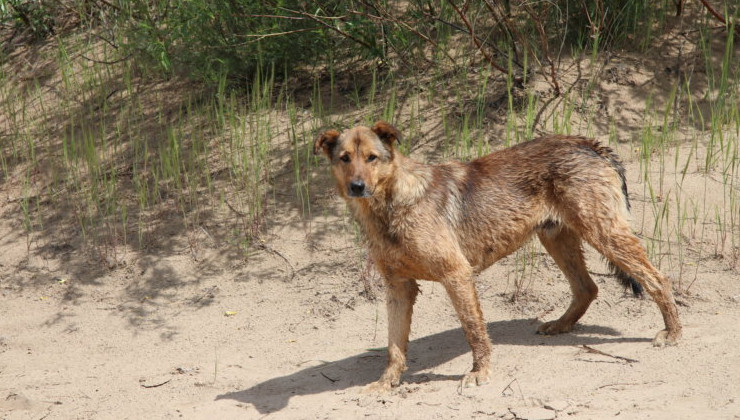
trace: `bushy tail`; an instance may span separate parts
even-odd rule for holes
[[[610,261],[609,260],[608,265],[610,270],[616,277],[623,286],[632,290],[634,296],[640,298],[644,296],[644,291],[642,286],[639,282]]]
[[[594,146],[594,151],[608,161],[619,177],[621,182],[621,189],[623,197],[627,210],[630,211],[630,205],[626,180],[626,172],[621,160],[614,150],[597,142]],[[610,261],[607,262],[610,270],[624,287],[631,289],[635,297],[643,297],[644,293],[643,287],[639,282]]]
[[[623,198],[625,202],[627,210],[629,211],[631,206],[629,200],[626,179],[626,172],[624,167],[620,158],[611,147],[603,145],[596,141],[593,147],[595,152],[603,158],[606,159],[618,175],[622,184],[621,187]]]

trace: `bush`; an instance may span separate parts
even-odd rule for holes
[[[540,2],[519,0],[471,2],[412,0],[405,2],[382,0],[345,1],[335,0],[109,0],[92,2],[85,0],[0,0],[0,17],[5,21],[11,19],[42,37],[53,33],[54,19],[60,9],[76,11],[76,16],[117,48],[123,58],[130,58],[141,71],[168,76],[178,74],[209,82],[226,79],[232,82],[246,81],[263,67],[274,68],[277,75],[290,74],[299,69],[373,59],[382,64],[389,55],[410,70],[417,70],[425,64],[442,58],[455,66],[462,65],[460,57],[483,57],[493,67],[503,72],[524,70],[527,53],[530,62],[549,63],[568,46],[578,50],[620,46],[644,47],[667,14],[676,10],[683,1],[559,0]],[[447,41],[453,37],[469,37],[472,43],[458,43],[455,53],[448,52]]]
[[[302,2],[292,0],[273,2],[249,0],[213,1],[199,0],[183,2],[134,0],[130,1],[118,1],[123,13],[121,17],[125,35],[123,43],[124,51],[133,55],[139,60],[139,65],[158,69],[166,74],[181,73],[200,79],[213,80],[223,76],[235,81],[253,75],[259,67],[274,66],[279,69],[286,68],[289,72],[296,67],[324,57],[327,50],[332,48],[332,39],[326,34],[327,28],[300,14]],[[330,16],[335,11],[319,9],[314,14]]]
[[[55,2],[45,0],[35,1],[11,0],[0,0],[0,23],[11,21],[17,30],[27,30],[35,41],[54,34],[55,23],[54,18],[57,14],[60,5]]]

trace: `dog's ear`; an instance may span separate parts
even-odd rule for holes
[[[371,129],[389,148],[393,149],[394,143],[400,143],[401,135],[398,129],[384,121],[377,121]]]
[[[332,150],[336,144],[340,134],[337,130],[329,130],[319,135],[314,144],[314,154],[318,154],[323,151],[326,156],[331,159],[331,154]]]

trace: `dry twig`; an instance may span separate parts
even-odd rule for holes
[[[612,355],[597,349],[591,347],[587,345],[582,345],[577,348],[582,349],[589,353],[598,354],[603,356],[610,357],[616,359],[625,361],[629,363],[636,363],[640,361],[633,359],[627,358],[622,356],[618,356]]]
[[[728,22],[726,18],[721,14],[706,0],[699,0],[705,7],[708,11],[711,14],[719,21],[728,28],[731,26]],[[740,35],[740,28],[734,25],[734,30],[736,35]]]

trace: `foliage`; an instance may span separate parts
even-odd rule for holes
[[[33,39],[41,39],[54,34],[55,23],[54,18],[57,14],[60,8],[59,3],[47,0],[30,1],[18,0],[0,0],[0,22],[10,21],[16,29],[25,29],[29,31]]]
[[[154,66],[166,74],[181,73],[216,82],[224,72],[231,80],[252,76],[258,67],[290,67],[313,60],[317,52],[331,48],[330,40],[325,36],[325,30],[308,19],[297,16],[292,11],[300,2],[290,0],[271,2],[249,0],[215,1],[202,0],[183,2],[160,0],[152,2],[140,0],[128,1],[118,0],[123,12],[120,18],[125,34],[123,42],[124,51],[138,58],[141,65]],[[333,13],[332,10],[319,9],[316,13]]]
[[[555,0],[540,3],[521,0],[470,2],[413,0],[408,2],[381,0],[344,1],[330,0],[188,0],[102,0],[98,1],[0,0],[0,22],[9,21],[30,31],[38,39],[54,34],[55,18],[67,11],[99,36],[115,46],[123,59],[129,59],[145,74],[169,75],[180,74],[215,84],[224,77],[231,82],[245,81],[262,68],[276,68],[281,76],[314,67],[329,67],[371,59],[383,64],[390,56],[406,69],[414,71],[441,58],[454,66],[466,65],[471,51],[449,51],[449,40],[457,36],[469,37],[472,42],[468,45],[478,50],[490,66],[502,73],[517,72],[516,82],[521,84],[528,60],[551,66],[564,49],[593,50],[615,46],[645,48],[667,15],[674,10],[680,14],[683,1]],[[722,9],[731,17],[738,12],[730,1]],[[554,67],[551,76],[555,91],[559,93]]]

